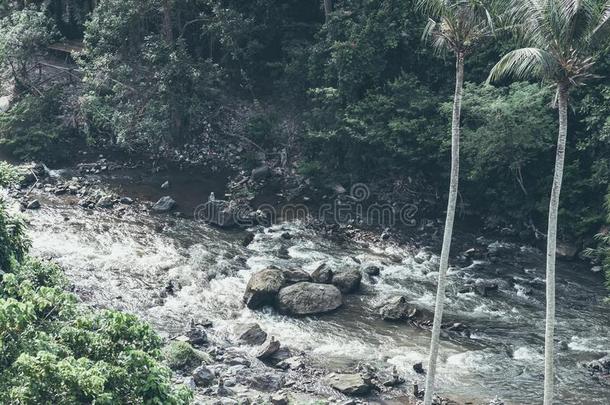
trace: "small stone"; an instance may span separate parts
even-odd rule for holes
[[[267,333],[261,329],[260,325],[256,323],[241,325],[237,327],[238,339],[250,345],[261,345],[266,341],[267,337]]]
[[[208,369],[207,367],[202,365],[196,368],[193,372],[192,377],[196,385],[200,387],[206,387],[210,386],[213,382],[215,377],[213,372]]]
[[[167,189],[171,186],[170,185],[169,181],[165,181],[161,186],[161,189]]]
[[[257,353],[256,358],[263,360],[270,357],[277,352],[280,348],[280,342],[275,340],[275,336],[271,336],[271,338],[263,344]]]
[[[423,367],[423,363],[421,362],[419,362],[413,365],[413,370],[418,374],[425,374],[425,371]]]
[[[133,204],[133,199],[129,197],[123,197],[120,199],[120,203],[124,205],[129,205]]]

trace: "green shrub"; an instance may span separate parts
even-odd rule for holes
[[[29,241],[25,233],[25,225],[23,221],[20,217],[7,215],[5,204],[0,198],[0,270],[8,271],[12,263],[22,260],[26,253],[29,246]]]
[[[166,364],[172,369],[182,369],[191,367],[195,367],[203,363],[209,362],[209,357],[204,353],[193,348],[188,342],[178,341],[174,341],[167,345],[163,350],[163,357]]]

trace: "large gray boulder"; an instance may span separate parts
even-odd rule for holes
[[[318,284],[307,282],[300,282],[281,289],[278,295],[278,305],[281,312],[292,315],[309,315],[330,312],[340,307],[343,303],[342,295],[338,288],[332,285],[326,284]]]
[[[352,293],[358,290],[360,286],[362,275],[360,271],[356,270],[347,270],[335,273],[334,274],[332,280],[332,284],[336,286],[341,292],[347,294]]]
[[[230,227],[235,225],[240,218],[240,213],[238,209],[227,201],[223,200],[210,200],[202,206],[204,208],[196,214],[202,216],[197,219],[202,219],[207,222],[222,227]]]
[[[300,282],[307,282],[312,281],[310,275],[306,272],[302,270],[294,269],[284,269],[283,271],[285,279],[285,285],[294,284]]]
[[[159,213],[163,213],[171,211],[174,207],[175,207],[176,203],[172,198],[168,196],[163,196],[165,197],[162,197],[153,205],[152,210]]]
[[[369,393],[372,387],[370,383],[365,380],[360,374],[331,374],[328,378],[329,385],[333,388],[342,393],[349,396],[363,396]]]
[[[248,282],[244,296],[244,303],[251,309],[256,309],[266,305],[273,305],[277,295],[285,282],[284,274],[281,269],[273,268],[267,268],[259,271],[253,274]]]

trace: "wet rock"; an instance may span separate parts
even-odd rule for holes
[[[274,268],[269,268],[257,272],[252,275],[247,285],[243,300],[249,309],[256,309],[266,305],[273,305],[277,295],[285,282],[284,275],[280,269]]]
[[[192,373],[192,377],[195,383],[199,387],[206,387],[211,386],[215,378],[214,373],[205,366],[202,365],[196,368]]]
[[[270,172],[270,168],[266,165],[264,165],[259,167],[252,170],[250,179],[255,182],[260,181],[265,179],[269,176]]]
[[[331,387],[344,394],[350,396],[362,396],[366,395],[370,392],[372,387],[369,382],[365,381],[360,374],[331,374],[328,378],[329,384]]]
[[[242,213],[238,207],[225,200],[214,200],[209,201],[203,205],[203,209],[198,212],[198,219],[201,219],[207,222],[220,227],[232,227],[247,213]],[[244,206],[241,210],[245,210]]]
[[[474,288],[477,293],[482,296],[487,296],[490,292],[497,291],[499,287],[497,283],[493,281],[480,279],[477,279],[474,284]]]
[[[32,210],[36,210],[40,208],[41,206],[40,202],[37,200],[32,200],[27,204],[26,208]]]
[[[243,240],[242,241],[242,246],[246,247],[247,246],[251,244],[255,237],[255,234],[251,232],[247,232]]]
[[[601,374],[605,375],[610,374],[610,354],[597,360],[594,360],[589,362],[581,363],[581,365],[587,369],[592,374]]]
[[[163,213],[171,211],[176,205],[176,203],[172,198],[168,196],[163,196],[165,197],[162,197],[153,205],[152,210],[158,213]]]
[[[597,273],[602,271],[603,269],[603,267],[601,266],[593,266],[591,269],[592,272]]]
[[[397,321],[402,320],[409,319],[415,316],[417,309],[409,305],[405,296],[399,296],[388,299],[384,305],[380,309],[380,314],[382,319],[388,321]]]
[[[281,345],[279,341],[275,340],[275,336],[271,336],[271,338],[264,343],[259,349],[256,355],[256,358],[263,360],[268,358],[275,354],[279,350]]]
[[[332,280],[332,284],[336,286],[341,292],[347,294],[355,292],[359,289],[362,277],[362,274],[357,270],[349,270],[340,272],[334,274]]]
[[[418,374],[424,375],[425,373],[425,372],[422,361],[417,363],[413,365],[413,370]]]
[[[340,307],[343,302],[341,292],[337,287],[327,284],[318,284],[306,282],[301,282],[281,289],[278,295],[278,300],[279,310],[284,313],[292,315],[309,315],[330,312]]]
[[[129,205],[133,204],[133,199],[129,197],[123,197],[120,199],[120,203],[124,205]]]
[[[333,274],[332,270],[327,267],[325,263],[322,263],[319,267],[315,269],[311,276],[312,276],[312,281],[318,283],[328,284],[332,282]]]
[[[364,270],[365,273],[370,276],[377,276],[379,275],[381,271],[380,267],[373,265],[372,265],[365,267]]]
[[[209,341],[207,335],[202,325],[195,325],[192,321],[189,329],[186,334],[188,338],[190,343],[195,346],[200,346],[205,344]]]
[[[238,339],[243,342],[249,345],[261,345],[266,341],[267,337],[267,332],[263,331],[259,324],[255,323],[248,324],[244,324],[237,327],[237,331]]]
[[[161,186],[161,189],[169,189],[170,185],[169,181],[165,181]]]
[[[279,362],[276,366],[281,369],[286,370],[290,369],[291,370],[298,370],[304,368],[304,362],[301,356],[295,356],[288,358]]]
[[[302,270],[292,269],[284,269],[283,272],[285,281],[285,285],[289,285],[294,284],[300,282],[308,282],[312,279],[310,275],[306,272]]]
[[[288,240],[292,239],[292,235],[290,233],[286,232],[285,232],[281,234],[281,238],[287,240]]]
[[[283,387],[284,383],[284,377],[275,373],[269,373],[257,373],[247,377],[245,382],[247,386],[254,389],[265,392],[277,392]]]

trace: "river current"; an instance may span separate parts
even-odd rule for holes
[[[414,363],[426,361],[429,342],[429,332],[398,323],[383,322],[378,315],[378,307],[385,299],[397,295],[406,295],[410,302],[429,309],[433,308],[438,253],[385,243],[371,244],[331,241],[298,221],[251,229],[255,234],[254,241],[246,247],[242,246],[244,232],[218,229],[192,219],[128,211],[122,217],[110,210],[83,210],[67,197],[41,197],[42,209],[28,212],[34,254],[55,261],[65,269],[77,295],[88,305],[115,308],[138,314],[167,336],[180,332],[190,320],[212,320],[218,334],[232,335],[235,324],[255,321],[286,345],[305,352],[330,369],[341,369],[362,362],[386,369],[395,365],[408,381],[422,380],[411,368]],[[541,404],[543,375],[544,291],[544,255],[536,249],[517,245],[511,247],[510,259],[496,262],[476,261],[463,268],[454,267],[450,270],[445,320],[467,324],[472,332],[470,337],[449,336],[442,340],[437,386],[439,392],[451,398],[466,398],[487,401],[497,397],[507,404]],[[610,404],[610,388],[606,383],[595,380],[577,363],[598,358],[610,351],[610,311],[602,299],[607,296],[601,275],[592,273],[586,266],[559,262],[557,280],[557,340],[562,342],[563,350],[557,350],[557,404]],[[270,311],[252,311],[242,306],[242,296],[250,273],[270,265],[312,271],[322,263],[332,268],[360,268],[373,264],[381,268],[380,277],[364,277],[362,293],[348,296],[345,307],[329,315],[294,319]],[[215,183],[190,184],[188,179],[175,179],[171,189],[165,192],[139,178],[115,177],[101,179],[115,192],[152,200],[168,192],[184,208],[214,191]],[[487,296],[459,291],[466,280],[492,280],[499,285],[499,290]],[[177,287],[174,294],[165,297],[160,293],[170,282]],[[284,232],[290,233],[291,239],[281,237]]]

